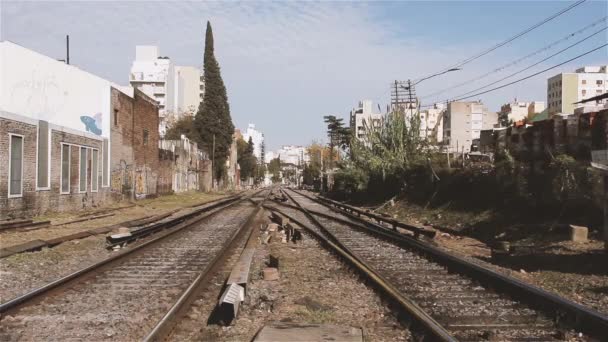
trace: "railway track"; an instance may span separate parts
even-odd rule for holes
[[[368,268],[368,272],[387,288],[417,320],[421,322],[425,331],[430,332],[431,340],[447,340],[476,341],[481,340],[512,341],[605,340],[608,336],[608,317],[565,300],[564,307],[559,309],[541,310],[544,302],[553,298],[542,298],[550,294],[538,292],[536,297],[515,295],[509,292],[510,287],[497,281],[489,283],[486,279],[478,279],[462,268],[433,257],[428,248],[423,252],[413,244],[408,246],[398,239],[377,230],[368,229],[369,223],[349,215],[344,215],[300,193],[290,190],[285,192],[295,206],[276,204],[272,206],[306,227],[344,249],[353,262]],[[586,329],[591,335],[580,335],[573,330],[573,326]],[[572,319],[571,313],[579,309],[581,314]]]
[[[218,265],[237,237],[242,235],[251,220],[257,213],[264,199],[256,194],[228,204],[208,213],[192,218],[140,245],[131,250],[126,250],[112,260],[84,270],[78,276],[24,297],[21,301],[5,303],[0,306],[2,317],[0,332],[0,341],[29,340],[139,340],[143,338],[149,340],[161,339],[169,332],[177,314],[192,294]],[[258,205],[251,199],[255,195],[259,200]]]

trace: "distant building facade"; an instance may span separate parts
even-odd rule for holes
[[[307,163],[311,161],[306,147],[302,146],[290,145],[283,145],[275,154],[276,158],[280,158],[281,163],[292,164],[296,166],[302,166]]]
[[[352,109],[350,115],[350,127],[353,135],[356,139],[364,141],[367,137],[372,127],[380,127],[383,118],[383,114],[373,112],[372,101],[370,100],[363,100],[359,102],[357,107]]]
[[[547,80],[547,108],[550,116],[557,113],[573,114],[575,109],[579,107],[590,106],[608,103],[604,100],[598,103],[574,104],[577,102],[606,93],[608,89],[606,82],[608,81],[608,66],[603,66],[587,66],[579,68],[573,73],[561,73],[552,77]]]
[[[498,114],[494,112],[489,112],[482,102],[468,102],[456,101],[448,103],[447,109],[444,113],[443,118],[443,139],[442,143],[449,152],[470,152],[474,141],[480,139],[480,130],[492,128],[498,123]]]
[[[516,99],[513,100],[515,101],[502,105],[499,115],[502,117],[506,118],[507,122],[515,123],[532,117],[534,114],[542,112],[545,108],[545,103],[541,101],[535,101],[531,102],[519,101]]]
[[[253,153],[259,162],[264,162],[265,157],[264,134],[256,129],[254,124],[249,124],[247,128],[243,134],[242,133],[243,138],[247,143],[251,137],[254,147]]]
[[[419,115],[420,117],[420,137],[427,138],[429,142],[434,144],[442,142],[443,138],[443,114],[446,110],[446,106],[441,103],[437,103],[431,108],[420,111]]]
[[[195,67],[183,66],[176,66],[169,57],[159,56],[159,48],[155,46],[141,45],[136,47],[136,56],[130,71],[129,81],[131,86],[144,92],[156,100],[159,106],[161,121],[159,128],[160,132],[163,136],[170,123],[177,119],[184,113],[196,113],[204,93],[204,83],[201,70]]]

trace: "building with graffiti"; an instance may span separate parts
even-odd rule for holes
[[[43,213],[48,210],[64,211],[97,206],[105,202],[127,198],[142,198],[156,194],[158,164],[158,107],[156,102],[145,94],[130,87],[122,87],[76,67],[43,55],[8,41],[1,41],[0,46],[0,156],[0,162],[8,167],[0,167],[0,219]]]

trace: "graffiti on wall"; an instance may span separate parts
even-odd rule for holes
[[[131,165],[127,165],[125,161],[121,160],[118,167],[114,168],[111,173],[111,192],[118,194],[123,194],[127,195],[131,192],[132,176]]]
[[[85,130],[99,136],[102,135],[102,114],[100,113],[96,113],[96,114],[91,117],[92,116],[80,116],[81,123],[82,122],[85,126]]]
[[[0,68],[2,72],[0,79],[0,108],[5,111],[28,117],[37,120],[44,120],[65,127],[80,131],[87,131],[99,136],[110,138],[111,82],[67,64],[58,62],[54,59],[7,41],[0,41]]]

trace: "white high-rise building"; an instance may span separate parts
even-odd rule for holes
[[[159,115],[160,119],[159,130],[163,135],[167,127],[166,126],[167,113],[176,113],[175,98],[175,89],[174,66],[171,60],[167,57],[159,56],[159,50],[157,46],[146,46],[136,46],[136,57],[132,65],[129,80],[132,86],[142,91],[156,100],[159,105]]]
[[[369,130],[373,127],[379,127],[382,121],[383,115],[379,113],[374,113],[372,109],[372,100],[363,100],[358,103],[358,107],[353,109],[350,114],[350,124],[351,130],[353,134],[357,139],[361,140],[365,138]]]
[[[247,130],[243,134],[243,138],[247,143],[250,137],[254,145],[254,149],[253,154],[260,162],[265,160],[264,141],[264,134],[261,132],[255,129],[255,124],[249,124]]]
[[[547,80],[547,108],[550,115],[558,113],[573,114],[576,108],[588,106],[594,106],[607,103],[608,101],[604,100],[598,103],[594,102],[588,102],[584,104],[574,104],[577,102],[606,93],[608,90],[608,65],[602,66],[587,66],[577,69],[575,73],[561,73],[552,77]]]
[[[425,110],[420,111],[420,136],[428,139],[432,143],[438,143],[442,142],[443,138],[443,113],[446,111],[445,104],[440,103],[436,103],[433,107]]]
[[[202,99],[204,91],[204,84],[201,70],[195,67],[174,65],[170,58],[159,55],[159,48],[155,46],[143,45],[136,47],[136,56],[131,68],[129,80],[132,86],[139,89],[156,100],[159,104],[160,123],[159,128],[160,133],[164,134],[169,123],[185,113],[195,113]]]
[[[290,145],[283,145],[275,154],[276,157],[280,158],[281,163],[285,163],[292,164],[296,166],[302,166],[306,163],[310,162],[310,158],[306,147],[302,146]]]
[[[201,70],[198,68],[190,66],[175,66],[175,79],[176,89],[175,93],[176,113],[178,116],[184,113],[190,113],[195,114],[198,110],[204,94],[204,84]]]

